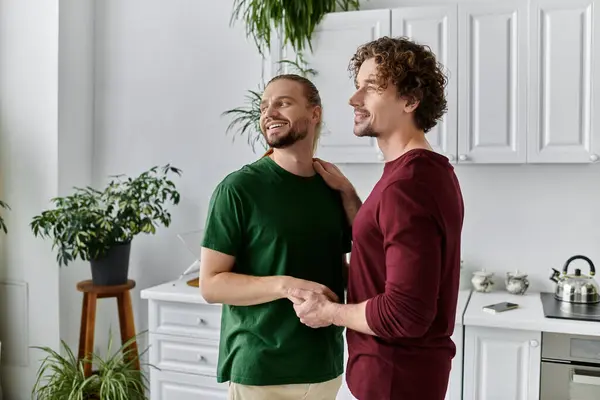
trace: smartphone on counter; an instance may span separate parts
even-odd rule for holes
[[[502,303],[498,303],[486,306],[483,307],[483,311],[494,314],[506,311],[515,309],[519,307],[518,304],[514,303],[506,302],[500,302]]]

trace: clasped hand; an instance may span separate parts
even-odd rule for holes
[[[335,313],[339,304],[334,302],[325,295],[308,290],[296,288],[289,288],[287,298],[292,301],[294,310],[302,323],[312,328],[319,328],[326,327],[332,324]]]

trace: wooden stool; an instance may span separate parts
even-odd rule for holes
[[[93,352],[95,327],[96,307],[97,298],[108,298],[115,297],[117,301],[121,339],[122,345],[135,336],[135,329],[130,290],[135,287],[135,280],[128,280],[126,284],[111,286],[104,286],[94,285],[90,279],[77,283],[77,290],[83,293],[83,300],[79,344],[78,361],[87,357],[89,361]],[[136,369],[140,370],[139,356],[136,341],[133,341],[127,349],[128,353],[135,357],[134,365]],[[87,378],[92,374],[92,363],[84,363],[84,373]]]

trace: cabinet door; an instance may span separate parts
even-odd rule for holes
[[[228,400],[228,383],[217,383],[216,378],[168,371],[160,371],[151,369],[150,400]]]
[[[426,135],[427,139],[435,151],[447,157],[453,163],[457,157],[457,119],[458,115],[457,102],[458,73],[457,68],[458,47],[457,10],[456,4],[448,6],[424,7],[412,7],[393,9],[392,14],[391,33],[393,37],[405,36],[421,44],[428,45],[436,56],[438,61],[443,65],[448,78],[446,93],[448,111],[441,121]]]
[[[600,129],[597,125],[600,112],[600,31],[600,13],[597,8],[600,4],[597,0],[531,0],[530,46],[531,52],[531,78],[529,82],[530,97],[528,161],[540,163],[584,163],[598,161],[600,154]]]
[[[317,75],[309,78],[314,82],[320,93],[323,105],[323,127],[317,156],[333,163],[377,163],[380,153],[375,138],[357,138],[353,132],[353,110],[348,101],[356,89],[348,71],[349,61],[360,45],[383,36],[390,36],[390,10],[371,10],[365,11],[339,12],[326,15],[315,31],[312,40],[313,52],[306,51],[303,56],[309,67],[317,71]],[[295,60],[293,51],[290,45],[279,54],[279,59]],[[282,64],[280,72],[285,73],[291,72],[286,64]]]
[[[465,326],[464,359],[464,400],[530,400],[539,399],[539,388],[541,353],[541,332]]]
[[[451,338],[456,347],[456,354],[453,360],[449,380],[447,392],[444,400],[462,400],[463,361],[463,353],[464,327],[461,325],[456,325],[455,330]]]
[[[500,2],[467,4],[459,4],[458,29],[460,52],[458,64],[459,76],[459,118],[458,129],[459,162],[486,163],[526,163],[526,149],[527,61],[527,1],[508,0]]]

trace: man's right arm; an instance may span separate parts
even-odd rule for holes
[[[200,282],[201,294],[208,303],[219,303],[238,306],[248,306],[265,303],[288,297],[289,289],[301,288],[323,294],[335,301],[339,301],[334,293],[324,285],[287,276],[273,276],[259,277],[231,272],[235,261],[233,256],[222,253],[203,247],[201,251]]]

